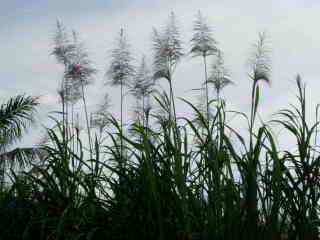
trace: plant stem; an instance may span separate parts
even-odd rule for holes
[[[205,75],[205,79],[206,95],[206,108],[207,116],[208,126],[209,124],[209,98],[208,83],[207,69],[206,54],[203,54],[204,66]]]
[[[87,107],[85,96],[84,85],[82,81],[81,82],[82,94],[82,98],[84,106],[85,115],[86,119],[87,130],[89,142],[90,156],[92,159],[92,153],[93,155],[92,148],[91,134],[89,121]]]
[[[123,163],[123,81],[121,81],[121,114],[120,125],[121,123],[120,130],[121,137],[120,139],[121,143],[120,141],[120,148],[121,154],[120,152],[121,163]]]

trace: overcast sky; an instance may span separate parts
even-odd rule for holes
[[[299,72],[307,85],[308,100],[312,108],[319,100],[319,74],[320,32],[317,27],[320,20],[320,1],[316,0],[273,0],[267,1],[245,0],[240,1],[222,0],[112,0],[56,0],[52,1],[36,0],[4,0],[0,7],[0,79],[1,83],[0,94],[0,102],[11,96],[23,93],[41,96],[41,106],[39,110],[39,118],[44,124],[48,111],[59,110],[56,92],[61,79],[62,69],[50,54],[56,19],[61,20],[68,29],[75,29],[88,48],[91,58],[99,71],[94,84],[88,90],[89,106],[92,111],[101,99],[104,93],[108,92],[112,100],[112,111],[117,116],[119,108],[119,91],[115,88],[103,86],[105,79],[104,74],[109,61],[108,53],[113,47],[114,40],[120,28],[124,28],[130,41],[134,55],[139,60],[145,53],[151,60],[151,39],[152,27],[160,27],[165,23],[171,10],[176,13],[184,40],[186,53],[190,47],[189,42],[192,32],[192,23],[198,10],[207,17],[209,23],[212,27],[220,48],[224,52],[226,64],[236,85],[227,89],[224,93],[230,109],[248,111],[250,96],[250,82],[247,77],[248,68],[247,63],[252,44],[256,42],[259,32],[266,31],[270,38],[272,50],[272,83],[270,87],[263,84],[261,110],[263,118],[270,119],[272,113],[294,101],[295,91],[294,77]],[[189,90],[199,87],[203,79],[201,60],[185,57],[178,67],[174,80],[176,96],[192,99],[196,94]],[[39,138],[38,133],[41,128],[39,123],[26,142],[34,142]],[[178,105],[178,112],[182,114],[190,111],[181,101]],[[129,106],[131,101],[127,101]]]

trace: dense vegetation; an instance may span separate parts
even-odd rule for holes
[[[153,70],[149,71],[146,58],[142,59],[140,66],[136,67],[132,64],[133,57],[123,29],[121,29],[116,48],[111,53],[112,60],[107,71],[107,85],[120,86],[121,94],[120,122],[108,113],[109,100],[107,95],[96,113],[88,112],[85,91],[87,85],[92,83],[96,71],[76,33],[71,40],[62,24],[58,23],[53,54],[65,69],[59,92],[62,109],[60,114],[54,118],[55,126],[47,130],[47,136],[41,145],[34,148],[12,150],[12,145],[23,136],[24,131],[32,121],[38,99],[25,96],[14,97],[0,106],[0,150],[1,170],[0,209],[0,239],[231,239],[319,239],[319,169],[320,157],[317,140],[318,124],[318,112],[316,108],[316,121],[310,124],[306,119],[306,106],[305,85],[297,75],[297,103],[279,111],[272,121],[264,122],[257,118],[261,94],[259,85],[263,82],[270,83],[270,62],[266,36],[261,33],[252,56],[249,79],[252,83],[251,110],[250,115],[230,110],[221,94],[224,87],[233,83],[223,62],[223,55],[203,16],[199,13],[195,22],[190,54],[203,59],[205,79],[200,81],[201,102],[199,106],[182,99],[193,113],[193,119],[177,116],[173,83],[175,70],[184,54],[174,14],[170,15],[169,23],[160,31],[154,29],[153,39],[154,55]],[[126,126],[123,119],[123,98],[126,89],[137,99],[137,107],[134,121]],[[280,149],[272,129],[274,125],[282,127],[296,143],[296,150]],[[233,128],[230,114],[242,116],[248,124],[241,129],[248,129],[246,135],[242,136]],[[73,107],[81,100],[87,129],[82,130],[77,119],[78,114]],[[155,83],[164,80],[169,86],[169,92],[160,92]],[[211,70],[207,70],[207,59],[213,59]]]

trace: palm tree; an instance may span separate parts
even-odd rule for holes
[[[31,164],[36,158],[36,157],[40,157],[40,150],[35,148],[16,148],[12,150],[11,146],[22,138],[24,133],[32,122],[34,121],[34,117],[35,109],[38,104],[37,98],[24,96],[25,95],[18,95],[18,96],[10,98],[7,102],[0,105],[0,161],[1,175],[0,175],[2,187],[4,183],[4,179],[5,171],[8,168],[12,169],[17,166],[21,168]]]
[[[207,121],[209,121],[209,95],[208,84],[207,61],[207,57],[215,54],[218,50],[216,46],[217,44],[216,40],[213,38],[211,29],[208,25],[205,18],[202,15],[200,11],[199,11],[195,21],[194,20],[194,25],[193,29],[194,31],[193,36],[191,40],[191,44],[192,46],[190,52],[191,53],[193,57],[197,57],[201,56],[203,58],[205,78],[206,99],[206,103]]]

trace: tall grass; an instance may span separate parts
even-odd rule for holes
[[[170,125],[176,133],[175,138],[168,134],[166,122],[161,122],[156,130],[134,122],[131,128],[137,138],[130,139],[121,134],[121,127],[115,119],[109,119],[116,132],[109,132],[110,144],[103,146],[96,138],[94,159],[86,159],[85,149],[77,135],[73,136],[77,147],[70,147],[63,132],[63,126],[58,121],[56,130],[48,129],[50,142],[41,148],[48,154],[43,164],[35,167],[30,171],[12,175],[12,186],[2,190],[1,199],[1,232],[3,237],[14,236],[18,239],[98,239],[249,239],[318,239],[319,215],[319,159],[317,150],[313,143],[312,138],[316,137],[317,122],[309,127],[306,121],[305,89],[301,81],[298,77],[298,98],[300,106],[279,111],[280,118],[271,121],[284,126],[297,140],[297,152],[280,151],[269,125],[265,124],[258,128],[257,133],[252,133],[252,146],[232,128],[226,120],[228,113],[223,102],[215,106],[215,112],[209,126],[206,117],[194,105],[185,101],[196,114],[197,119],[182,118],[180,126]],[[196,121],[202,121],[205,130],[198,130]],[[119,164],[126,157],[126,165]],[[126,154],[121,154],[121,148],[125,149]],[[119,137],[125,142],[122,147]]]
[[[167,78],[170,85],[170,93],[155,97],[157,103],[167,115],[158,114],[154,112],[143,119],[151,124],[137,121],[128,126],[132,136],[123,133],[123,126],[112,116],[104,115],[103,124],[98,136],[92,141],[91,156],[80,138],[80,129],[73,129],[69,135],[65,134],[67,121],[64,116],[61,122],[55,119],[55,128],[47,129],[49,141],[40,148],[46,153],[44,161],[22,172],[13,171],[7,172],[12,184],[2,187],[0,197],[0,239],[207,239],[319,239],[319,156],[317,139],[318,125],[318,108],[315,121],[310,125],[307,120],[305,87],[299,75],[296,80],[298,103],[280,111],[270,122],[257,122],[261,95],[260,88],[261,81],[270,82],[270,68],[265,35],[261,34],[255,47],[249,77],[252,82],[250,114],[237,113],[246,119],[248,126],[247,136],[240,135],[234,127],[230,117],[236,111],[230,111],[226,103],[219,94],[216,99],[209,99],[207,109],[212,108],[210,117],[189,101],[181,99],[194,114],[195,118],[177,117],[175,110],[172,80],[173,69],[182,55],[180,45],[176,47],[177,59],[170,66],[167,72],[160,68],[158,77]],[[296,151],[280,148],[273,132],[274,123],[288,131],[296,142]],[[170,63],[166,52],[159,52],[159,64]],[[158,45],[166,35],[156,35]],[[163,50],[160,44],[156,50]]]

